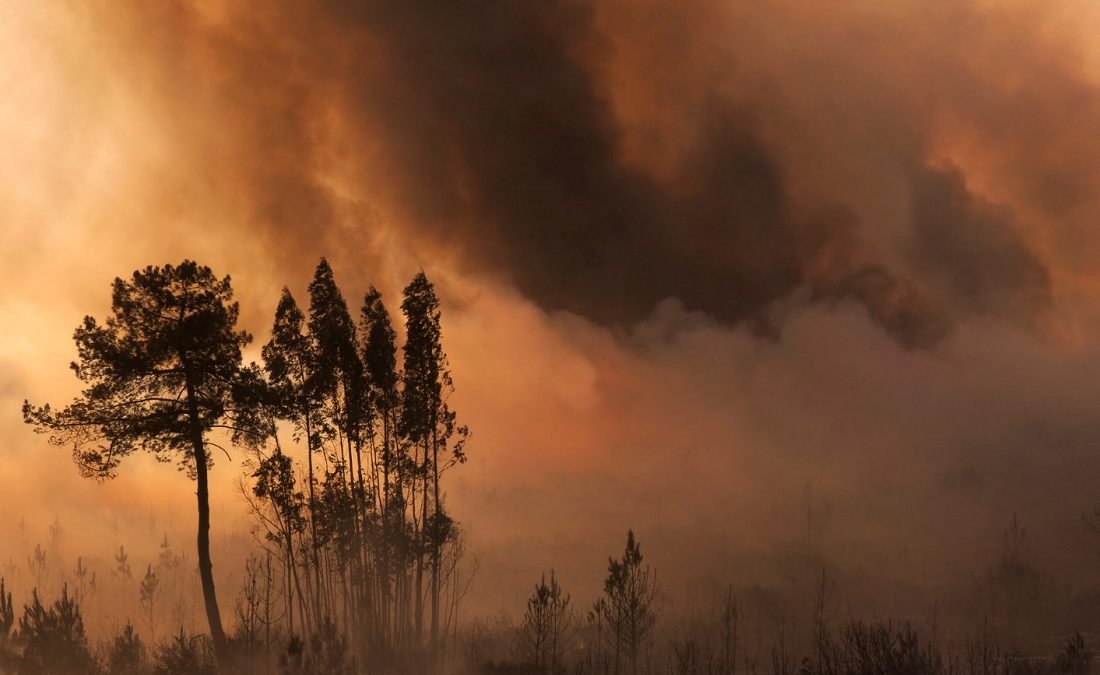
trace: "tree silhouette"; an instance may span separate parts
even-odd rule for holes
[[[538,672],[555,675],[562,666],[562,654],[565,648],[572,620],[572,613],[569,595],[564,593],[551,570],[549,584],[544,573],[528,600],[520,631],[520,648],[525,662],[535,667]]]
[[[95,662],[87,644],[83,619],[79,608],[67,591],[67,587],[63,587],[61,597],[48,609],[42,604],[36,590],[32,592],[32,603],[25,607],[24,615],[19,622],[19,636],[24,644],[22,656],[18,671],[19,675],[57,675],[90,674],[95,672]]]
[[[325,433],[339,444],[338,461],[345,464],[350,478],[354,472],[353,446],[358,442],[358,425],[363,385],[363,370],[356,343],[355,325],[342,294],[336,285],[330,265],[323,257],[308,288],[310,299],[308,330],[312,353],[311,368],[307,385],[313,398],[324,402]]]
[[[329,592],[323,612],[330,615],[338,611],[357,615],[363,599],[363,588],[352,588],[363,576],[363,560],[358,547],[362,540],[361,507],[365,499],[363,463],[361,448],[364,412],[364,374],[356,337],[356,327],[342,294],[335,282],[331,265],[322,257],[308,288],[310,299],[308,329],[311,359],[307,388],[309,396],[320,405],[320,430],[318,447],[325,446],[330,463],[314,513],[317,544],[333,544],[334,558],[330,561],[343,589],[342,593]]]
[[[465,461],[464,447],[470,431],[464,426],[457,426],[455,413],[447,406],[447,398],[453,389],[447,358],[442,346],[439,302],[433,286],[424,273],[420,271],[405,289],[401,308],[406,318],[406,342],[404,346],[404,380],[400,421],[402,433],[410,444],[420,448],[422,481],[421,508],[421,551],[428,554],[431,565],[430,595],[431,607],[431,645],[433,650],[437,647],[439,626],[440,573],[443,546],[452,534],[453,522],[443,508],[440,489],[441,474],[449,467]],[[420,591],[424,564],[418,559],[417,572],[417,635],[420,635]],[[429,499],[434,506],[430,516],[428,510]],[[457,440],[452,446],[451,439],[456,436]]]
[[[6,591],[4,579],[0,577],[0,648],[3,648],[8,639],[15,620],[11,591]]]
[[[629,663],[629,671],[632,675],[637,673],[637,659],[640,649],[654,627],[657,617],[655,603],[657,592],[656,578],[650,567],[642,567],[642,554],[632,531],[628,531],[626,546],[621,560],[609,559],[608,576],[605,581],[604,589],[614,634],[615,654],[615,673],[621,672],[621,659],[625,656]]]
[[[159,592],[160,581],[158,576],[150,563],[139,587],[139,597],[141,606],[147,617],[150,631],[149,636],[151,640],[156,641],[156,617],[157,601],[159,597]]]
[[[360,331],[362,335],[361,356],[365,371],[367,386],[365,402],[369,409],[368,419],[373,421],[366,429],[373,448],[380,443],[379,457],[381,466],[380,485],[375,491],[376,507],[380,517],[381,542],[378,541],[383,631],[389,629],[392,602],[391,575],[398,592],[406,586],[404,578],[404,554],[407,548],[404,538],[404,477],[407,466],[407,456],[397,441],[396,418],[399,408],[398,374],[396,368],[396,335],[380,292],[372,286],[365,295],[361,315]]]
[[[149,671],[145,666],[146,656],[146,648],[139,636],[135,633],[133,625],[127,622],[109,645],[106,654],[106,671],[111,675],[143,675]]]
[[[320,402],[309,386],[313,364],[313,354],[309,340],[303,332],[305,318],[289,290],[284,286],[276,311],[270,339],[261,349],[274,414],[279,418],[290,421],[295,429],[294,439],[306,442],[308,510],[309,552],[312,563],[314,588],[321,588],[319,554],[317,545],[316,516],[317,503],[314,453],[320,449],[321,428],[319,416]],[[256,477],[279,478],[268,488],[260,488],[256,495],[262,499],[269,496],[279,513],[285,516],[296,516],[290,506],[293,501],[293,473],[290,460],[279,451],[265,469],[262,462]],[[284,520],[282,528],[288,563],[292,560],[294,526],[298,525],[300,514],[291,520]],[[311,607],[302,607],[304,612],[320,613],[319,598]]]
[[[52,444],[72,447],[73,457],[84,476],[102,479],[113,477],[122,459],[140,449],[151,452],[160,461],[176,461],[197,483],[198,532],[197,537],[198,562],[207,617],[216,649],[224,646],[225,640],[215,591],[209,545],[210,516],[207,475],[212,462],[210,432],[216,429],[231,430],[234,440],[256,441],[257,431],[239,423],[248,419],[236,404],[246,380],[241,363],[241,348],[252,340],[246,332],[236,330],[238,311],[228,276],[219,280],[209,268],[185,259],[179,266],[148,267],[134,273],[130,280],[114,279],[111,310],[104,325],[88,315],[74,333],[79,359],[71,365],[77,377],[87,385],[79,397],[62,411],[23,403],[24,420],[49,436]]]
[[[271,506],[271,516],[262,518],[267,530],[267,539],[280,547],[280,552],[287,573],[286,606],[289,630],[293,631],[294,621],[293,598],[297,597],[303,613],[309,611],[303,599],[295,558],[295,537],[301,538],[307,526],[306,518],[303,514],[304,495],[297,490],[292,459],[277,448],[273,455],[260,459],[252,476],[254,482],[252,493],[261,502]],[[315,553],[316,548],[311,546]]]

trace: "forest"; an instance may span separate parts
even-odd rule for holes
[[[110,569],[91,569],[83,557],[59,563],[64,525],[55,521],[44,544],[10,555],[0,571],[0,671],[17,675],[97,675],[445,673],[793,675],[1015,675],[1092,672],[1091,612],[1100,595],[1059,585],[1034,561],[1025,528],[1016,516],[1006,525],[1000,556],[956,595],[963,600],[916,616],[857,616],[843,610],[838,584],[860,584],[827,558],[816,535],[811,504],[793,565],[800,583],[781,589],[732,579],[697,604],[678,602],[632,531],[607,544],[606,574],[598,596],[581,604],[549,564],[511,614],[466,617],[459,611],[474,575],[460,516],[447,509],[448,477],[455,471],[477,469],[472,433],[448,402],[455,388],[444,344],[440,299],[423,271],[408,282],[400,302],[401,326],[395,325],[379,291],[369,287],[355,316],[323,258],[309,285],[305,309],[284,287],[257,363],[244,363],[242,351],[254,338],[240,329],[231,281],[192,261],[144,268],[113,282],[109,315],[101,322],[89,315],[73,333],[77,357],[71,368],[84,390],[64,408],[23,402],[24,421],[70,455],[81,476],[103,482],[117,475],[128,456],[143,452],[174,466],[195,486],[195,548],[164,539],[144,568],[120,545]],[[238,484],[253,521],[251,547],[235,587],[217,586],[212,566],[210,475],[220,456],[247,456]],[[92,630],[90,607],[115,622]],[[1081,526],[1096,529],[1092,515]]]

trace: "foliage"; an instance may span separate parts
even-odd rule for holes
[[[153,670],[158,675],[214,675],[217,671],[217,663],[211,643],[205,636],[199,635],[188,636],[181,629],[179,634],[167,643],[157,647]]]
[[[72,446],[74,459],[84,475],[99,478],[113,478],[122,459],[138,450],[151,451],[159,461],[177,461],[191,476],[196,472],[195,432],[205,433],[233,416],[232,391],[241,369],[241,348],[252,339],[246,332],[235,330],[239,307],[233,300],[229,277],[219,279],[207,268],[186,260],[178,266],[149,267],[134,273],[131,280],[114,279],[110,314],[103,325],[88,315],[74,333],[79,359],[70,366],[86,387],[78,398],[62,410],[23,404],[24,419],[49,436],[51,444]]]
[[[146,661],[146,651],[144,643],[136,633],[132,624],[128,622],[109,645],[104,659],[108,675],[145,675],[150,671]]]
[[[561,668],[563,651],[566,647],[572,620],[572,612],[569,595],[564,593],[557,581],[553,571],[550,572],[549,584],[544,574],[529,598],[520,630],[519,646],[523,662],[533,665],[538,672],[555,673]]]
[[[630,673],[637,673],[640,650],[656,624],[657,610],[655,603],[658,588],[655,574],[649,566],[642,567],[642,553],[632,531],[628,531],[625,550],[622,559],[609,559],[608,574],[604,584],[605,609],[614,638],[616,671],[622,658],[628,660]]]
[[[43,605],[36,590],[32,594],[32,603],[25,607],[24,614],[19,621],[19,636],[23,649],[18,671],[20,675],[90,675],[96,672],[96,663],[88,647],[83,619],[79,608],[65,586],[60,596],[49,608]]]
[[[150,451],[158,461],[174,461],[197,482],[198,560],[208,621],[215,644],[224,644],[225,638],[215,593],[209,547],[209,504],[207,472],[213,460],[208,433],[217,428],[229,430],[234,441],[254,445],[265,440],[269,429],[256,413],[256,401],[263,399],[259,376],[255,368],[242,368],[241,350],[252,338],[235,327],[240,309],[234,299],[229,277],[217,278],[210,269],[187,259],[178,266],[149,267],[134,272],[130,280],[114,279],[110,312],[103,325],[88,315],[74,333],[79,359],[71,365],[78,379],[86,385],[80,396],[61,411],[47,405],[37,407],[24,400],[23,418],[56,445],[71,447],[74,459],[84,476],[106,479],[114,476],[122,460],[138,450]]]
[[[15,617],[11,592],[6,590],[4,578],[0,578],[0,645],[3,645],[7,640],[14,625]]]

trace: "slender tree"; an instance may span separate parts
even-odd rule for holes
[[[461,594],[457,568],[463,550],[459,531],[446,512],[440,476],[450,467],[465,460],[466,428],[458,426],[446,400],[453,388],[441,340],[439,304],[431,285],[422,273],[408,286],[402,306],[408,335],[404,351],[405,372],[398,371],[396,333],[380,294],[373,286],[365,295],[358,326],[354,325],[328,263],[322,258],[309,285],[308,319],[285,288],[276,311],[270,339],[263,349],[264,371],[245,369],[254,427],[262,429],[275,450],[254,446],[255,458],[244,479],[252,487],[242,491],[285,565],[286,609],[284,625],[293,626],[292,592],[299,602],[305,634],[323,632],[326,625],[343,632],[352,651],[375,662],[418,668],[430,600],[432,640],[423,654],[436,659]],[[309,504],[296,486],[294,463],[280,445],[277,420],[293,424],[296,442],[305,439],[309,468]],[[442,587],[453,590],[446,626],[441,625]],[[314,468],[314,452],[325,462]]]
[[[234,439],[255,442],[257,431],[241,424],[246,418],[236,404],[246,373],[241,364],[241,348],[252,340],[246,332],[237,330],[238,305],[234,300],[229,276],[218,279],[209,268],[188,260],[177,266],[150,267],[134,272],[130,280],[114,279],[112,303],[106,322],[102,325],[89,315],[74,333],[79,358],[71,367],[86,387],[78,398],[62,410],[23,404],[24,420],[49,435],[52,445],[71,446],[74,460],[84,476],[106,479],[114,476],[122,459],[140,449],[150,451],[159,461],[176,461],[196,483],[198,520],[197,537],[198,563],[207,617],[215,648],[223,649],[226,641],[216,597],[209,543],[210,518],[208,472],[212,462],[210,432],[216,429],[231,429]]]
[[[548,584],[545,573],[529,598],[520,631],[520,650],[524,661],[540,672],[555,675],[562,666],[561,659],[572,621],[572,612],[569,595],[563,592],[552,570]]]
[[[160,580],[150,563],[139,587],[139,597],[141,607],[147,618],[150,630],[149,637],[151,641],[156,642],[156,612],[159,595]]]
[[[404,520],[403,474],[407,459],[396,439],[396,417],[399,408],[398,375],[396,368],[396,335],[380,292],[372,286],[365,296],[361,314],[362,356],[367,382],[366,402],[374,422],[368,430],[372,444],[380,446],[377,458],[381,470],[375,494],[375,507],[380,516],[379,577],[383,640],[396,628],[397,620],[393,615],[394,593],[391,589],[391,578],[399,589],[404,587],[403,561],[397,558],[403,550]]]
[[[727,589],[719,614],[719,625],[720,651],[719,672],[723,675],[735,675],[740,624],[742,616],[742,609],[731,585]]]
[[[431,567],[430,590],[431,612],[431,647],[434,652],[438,640],[442,548],[452,534],[453,522],[443,508],[440,486],[441,475],[449,467],[465,461],[464,446],[469,433],[467,427],[456,425],[456,416],[447,404],[447,397],[453,389],[446,355],[442,347],[439,302],[434,289],[424,273],[420,271],[405,289],[402,310],[406,318],[406,342],[404,346],[404,382],[401,417],[402,433],[409,443],[420,448],[421,499],[419,561],[417,567],[417,636],[421,633],[422,611],[420,603],[424,567],[423,556],[427,554]],[[428,508],[429,501],[433,505],[430,514]]]
[[[355,469],[353,447],[358,440],[363,388],[363,369],[356,343],[356,328],[342,294],[336,285],[330,265],[323,257],[309,286],[310,302],[308,329],[312,350],[312,367],[307,385],[316,398],[325,401],[330,433],[338,440],[340,462],[346,462],[350,478]]]
[[[309,385],[313,369],[313,353],[309,339],[303,332],[305,318],[289,290],[284,286],[276,311],[270,340],[262,347],[262,357],[275,416],[293,423],[295,440],[306,441],[308,518],[302,525],[308,526],[310,543],[308,549],[313,575],[306,580],[313,583],[312,603],[302,609],[316,616],[321,613],[320,604],[321,573],[316,526],[316,511],[317,503],[314,455],[321,447],[321,427],[319,417],[321,402],[315,388]],[[284,498],[293,495],[293,474],[289,457],[273,458],[264,476],[280,478],[279,487],[268,493],[255,492],[260,499],[270,497],[279,515],[292,516],[285,508],[290,503]],[[281,529],[289,566],[293,558],[293,527]],[[282,521],[283,525],[298,526],[298,519],[293,517]],[[288,479],[291,484],[289,492],[285,491]]]
[[[279,556],[285,567],[285,600],[288,631],[294,632],[294,598],[297,597],[303,613],[309,611],[302,597],[301,585],[297,572],[295,539],[301,537],[306,527],[306,519],[303,514],[304,495],[296,489],[296,482],[292,459],[277,448],[270,456],[260,458],[251,476],[254,482],[252,492],[259,502],[270,507],[270,515],[257,513],[267,530],[267,540],[280,547]],[[303,618],[308,631],[308,618]],[[253,504],[255,510],[259,510],[259,504]]]
[[[604,589],[609,609],[615,644],[615,673],[621,672],[621,661],[624,656],[628,661],[631,675],[637,674],[637,657],[655,625],[657,617],[655,602],[657,593],[656,577],[649,566],[642,567],[642,554],[632,531],[628,531],[626,546],[622,559],[609,559],[608,575]]]
[[[355,626],[351,637],[359,639],[370,603],[369,587],[365,582],[367,562],[363,545],[363,508],[367,499],[365,486],[362,447],[366,417],[364,373],[357,342],[356,327],[328,262],[322,257],[308,288],[310,297],[308,332],[313,359],[308,386],[311,396],[322,402],[321,415],[324,433],[321,439],[331,447],[332,466],[326,475],[319,503],[319,525],[317,533],[321,541],[332,544],[332,573],[343,589],[338,595],[331,592],[330,614],[341,613],[345,624]]]

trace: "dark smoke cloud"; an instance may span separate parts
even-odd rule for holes
[[[858,299],[905,346],[925,346],[942,334],[940,321],[913,286],[882,265],[855,267],[848,252],[839,269],[820,269],[825,250],[849,244],[848,222],[835,231],[833,221],[807,217],[792,200],[782,164],[755,127],[755,112],[722,100],[712,100],[696,147],[671,186],[623,162],[620,133],[600,71],[602,38],[587,4],[498,3],[427,11],[413,3],[343,17],[377,41],[389,67],[383,81],[355,76],[368,70],[352,59],[349,108],[383,123],[384,134],[396,136],[398,170],[414,224],[460,247],[471,266],[505,273],[520,290],[546,307],[571,310],[601,322],[634,322],[647,316],[658,301],[671,296],[728,322],[750,320],[757,328],[773,333],[768,307],[810,283],[811,266],[825,295]]]
[[[913,228],[912,254],[918,267],[925,271],[929,279],[944,286],[963,310],[984,314],[1032,317],[1049,308],[1052,302],[1050,273],[1040,260],[1019,238],[1011,211],[988,203],[968,191],[962,175],[956,170],[924,170],[913,178],[912,218]]]
[[[153,10],[129,24],[128,43],[151,58],[142,71],[165,97],[180,132],[196,141],[186,164],[205,168],[243,210],[274,256],[301,276],[306,252],[373,262],[383,253],[346,235],[377,226],[366,214],[380,201],[414,244],[446,250],[467,269],[504,278],[544,308],[570,310],[607,325],[633,323],[648,316],[659,301],[671,297],[730,324],[745,321],[764,334],[777,335],[783,321],[780,306],[805,300],[857,302],[904,347],[928,347],[948,333],[954,320],[975,313],[1028,321],[1051,302],[1050,274],[1019,233],[1011,213],[971,194],[959,173],[929,167],[917,117],[899,163],[910,166],[911,254],[900,260],[866,254],[863,238],[880,224],[861,221],[846,199],[826,192],[809,201],[795,195],[788,155],[778,151],[763,124],[774,112],[735,77],[733,65],[703,79],[697,114],[683,122],[693,140],[670,174],[660,176],[626,159],[623,123],[614,106],[610,70],[616,47],[636,36],[597,16],[597,7],[585,2],[526,3],[501,1],[469,4],[331,2],[308,11],[291,5],[266,5],[255,14],[205,16],[189,9]],[[708,16],[685,10],[663,28],[663,39],[639,49],[669,49],[669,41],[690,42]],[[332,171],[343,171],[350,190],[336,190],[328,179]],[[155,53],[147,35],[163,36],[166,53]],[[772,82],[770,88],[799,87],[800,82]],[[669,91],[684,91],[689,85],[668,83]]]

